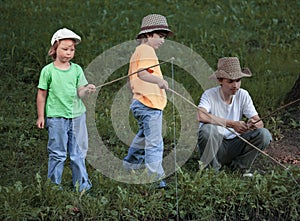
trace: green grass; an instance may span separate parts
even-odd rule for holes
[[[199,170],[197,151],[195,151],[178,173],[178,194],[176,190],[176,177],[173,175],[167,178],[171,188],[167,190],[155,190],[151,184],[137,185],[118,182],[106,177],[89,164],[88,169],[93,185],[91,195],[82,195],[71,190],[71,170],[66,166],[63,179],[64,191],[59,191],[46,180],[47,168],[47,131],[35,129],[36,111],[35,100],[38,80],[41,68],[52,60],[47,55],[52,34],[59,28],[68,27],[82,36],[82,43],[77,47],[76,56],[73,61],[85,68],[99,55],[117,45],[133,39],[138,32],[142,17],[150,13],[160,13],[167,16],[169,24],[175,35],[171,40],[186,46],[201,56],[215,70],[218,57],[229,56],[239,56],[242,66],[250,67],[254,77],[243,80],[242,84],[250,93],[261,116],[266,115],[284,103],[285,97],[299,75],[299,39],[300,35],[298,13],[300,6],[300,1],[269,1],[261,0],[241,1],[235,0],[221,1],[217,0],[205,1],[170,0],[166,1],[110,1],[106,0],[74,1],[10,1],[2,0],[0,6],[0,66],[1,70],[0,95],[0,220],[166,220],[179,218],[185,220],[297,220],[300,212],[299,199],[299,189],[293,181],[288,173],[265,157],[259,156],[257,168],[265,171],[264,175],[257,174],[252,180],[242,179],[236,174],[229,172],[215,175],[208,171]],[[115,95],[126,83],[126,79],[102,89],[96,101],[96,121],[99,132],[105,143],[119,159],[125,156],[128,146],[119,140],[112,125],[111,117],[111,106]],[[181,84],[191,96],[194,103],[198,103],[203,90],[193,77],[180,67],[175,66],[175,80]],[[165,141],[167,154],[173,149],[173,109],[170,101],[164,113],[166,125]],[[280,116],[276,116],[266,120],[266,125],[276,137],[283,123]],[[127,74],[127,64],[110,75],[110,80]],[[291,166],[290,171],[299,183],[299,168]],[[176,111],[176,135],[182,126],[180,122],[180,116]],[[168,64],[162,69],[167,77],[171,77],[170,68]],[[291,119],[291,126],[299,128],[299,119]],[[130,124],[133,129],[137,125],[131,115]],[[187,105],[187,110],[193,111],[193,107]]]

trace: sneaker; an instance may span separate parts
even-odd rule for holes
[[[244,171],[242,176],[245,177],[253,177],[253,173],[249,170],[246,170]]]
[[[163,180],[162,179],[159,183],[158,187],[156,188],[160,189],[164,189],[167,188],[167,183]]]

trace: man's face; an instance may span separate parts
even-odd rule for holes
[[[240,88],[241,84],[241,78],[233,80],[231,79],[224,78],[220,80],[219,79],[221,86],[222,84],[222,89],[224,94],[231,95],[235,95]]]

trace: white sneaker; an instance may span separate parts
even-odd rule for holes
[[[253,173],[251,173],[251,170],[247,169],[249,170],[245,170],[243,174],[243,177],[253,177]]]
[[[243,173],[243,177],[253,177],[253,173],[249,172],[251,171],[245,171],[247,172]]]

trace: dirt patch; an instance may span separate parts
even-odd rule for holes
[[[283,132],[282,136],[283,136],[280,140],[276,141],[273,141],[269,147],[267,148],[266,153],[268,154],[283,164],[289,164],[296,165],[300,167],[300,130],[298,129],[290,129],[290,130]]]
[[[283,121],[282,132],[279,140],[273,141],[266,151],[268,154],[280,162],[284,164],[289,164],[296,165],[300,167],[300,130],[299,125],[294,125],[293,129],[290,124],[291,120],[294,120],[294,122],[299,122],[300,116],[300,106],[298,101],[297,105],[287,110],[282,116]]]

